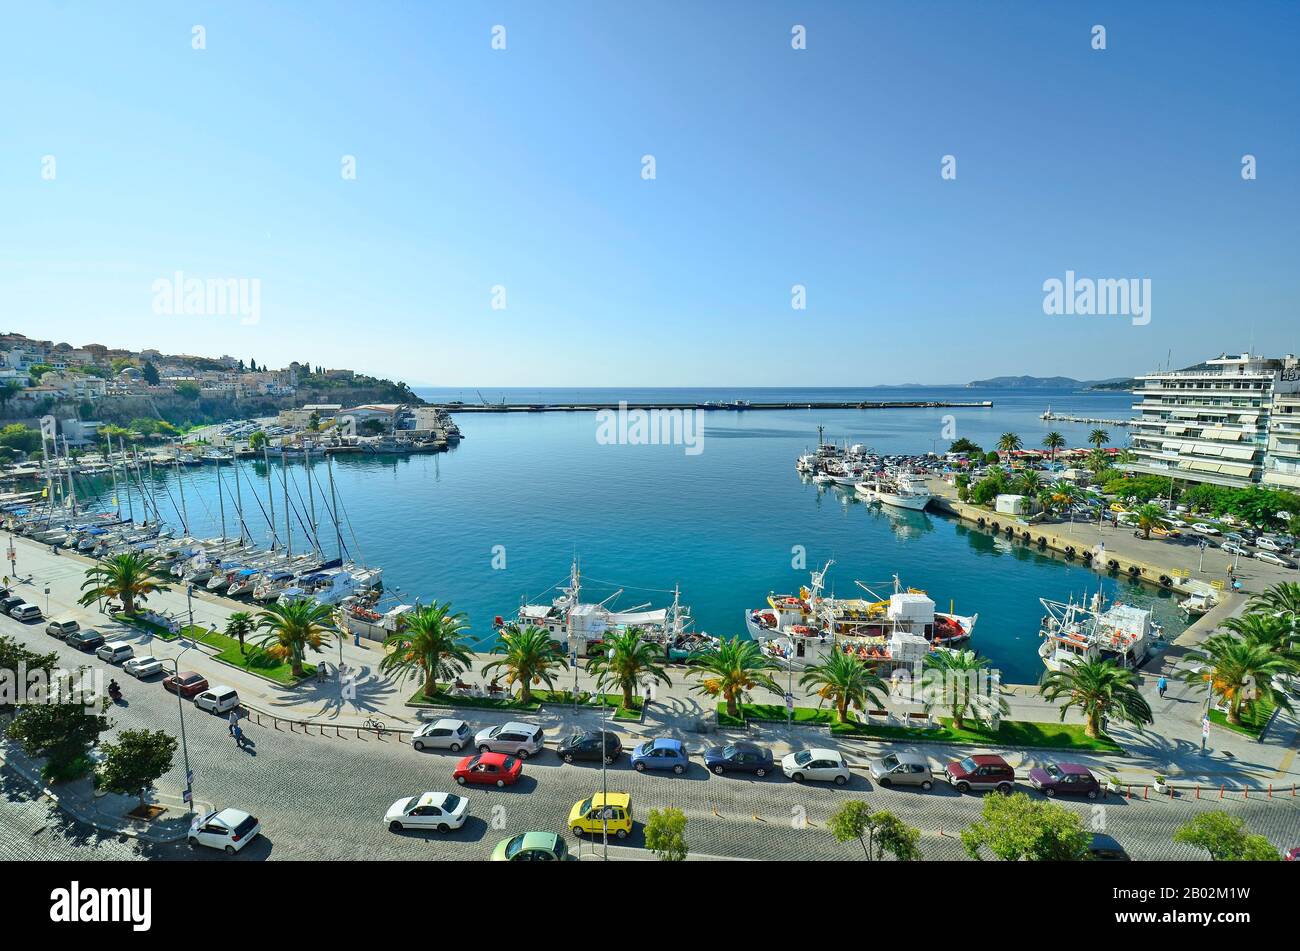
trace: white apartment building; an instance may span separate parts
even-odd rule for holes
[[[1275,472],[1277,479],[1288,475],[1300,482],[1295,468],[1285,469],[1286,457],[1271,447],[1296,446],[1296,437],[1288,440],[1271,428],[1275,407],[1300,395],[1300,362],[1292,354],[1279,359],[1246,353],[1222,356],[1185,369],[1149,374],[1138,378],[1129,446],[1135,461],[1124,468],[1136,473],[1175,477],[1181,480],[1239,487],[1265,482],[1279,487],[1279,482],[1264,479],[1265,472]],[[1290,464],[1300,461],[1293,451]]]
[[[1275,395],[1270,419],[1268,443],[1262,482],[1267,487],[1300,492],[1300,392],[1286,392]]]

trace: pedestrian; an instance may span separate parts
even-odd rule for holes
[[[1168,686],[1167,679],[1162,675],[1159,679],[1157,685],[1160,698],[1164,699]]]
[[[239,728],[239,716],[237,710],[232,709],[228,717],[230,735],[234,735],[236,730]]]
[[[232,730],[232,734],[236,740],[237,746],[242,750],[244,741],[242,729],[236,724]]]

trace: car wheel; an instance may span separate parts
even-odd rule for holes
[[[1012,791],[1012,785],[1005,783],[997,785],[996,791],[1003,796],[1009,795]]]
[[[478,747],[479,754],[491,752],[490,748],[487,744],[483,744]]]
[[[462,746],[459,742],[455,742],[449,745],[449,750],[454,753],[461,751]]]
[[[641,762],[637,762],[634,768],[639,772],[645,772],[645,765]]]
[[[1098,791],[1095,789],[1091,789],[1087,794],[1087,798],[1091,800],[1095,800],[1098,795]]]
[[[437,825],[437,831],[441,833],[446,833],[450,831],[449,825],[445,823]]]
[[[673,766],[673,772],[678,775],[680,775],[685,772],[685,767],[680,764]]]
[[[960,793],[965,794],[970,792],[970,786],[968,782],[963,781],[956,784],[956,788]]]
[[[579,826],[574,826],[570,829],[574,835],[580,838],[584,835],[584,830]]]
[[[921,783],[921,788],[925,791],[930,791],[933,787],[933,782],[928,780]]]
[[[399,821],[391,821],[389,827],[390,831],[396,833],[402,831],[403,827]]]
[[[464,776],[457,776],[455,779],[458,784],[462,786],[466,784],[466,780]]]
[[[423,752],[425,748],[424,742],[420,741],[415,741],[413,744],[413,748],[417,751]]]
[[[846,785],[848,781],[848,777],[841,775],[837,775],[834,780],[835,785],[840,786]]]
[[[616,832],[616,837],[619,839],[626,839],[628,835],[627,830],[621,829]]]
[[[496,786],[499,788],[504,788],[506,782],[502,779],[498,779],[496,782]]]
[[[196,848],[200,845],[199,840],[195,837],[192,836],[188,838],[188,843],[191,848]]]
[[[797,772],[791,776],[792,781],[799,783],[803,783],[805,778],[803,774]]]
[[[517,758],[521,760],[526,760],[529,756],[529,751],[521,749],[517,751]]]
[[[882,777],[879,781],[880,786],[888,788],[892,785],[892,781],[887,777]]]
[[[724,774],[725,770],[723,766],[719,764],[713,767],[713,773],[720,776]]]
[[[571,764],[575,761],[572,753],[566,753],[563,757],[564,762]]]
[[[227,845],[224,850],[227,855],[234,855],[236,851],[235,847],[232,845]]]
[[[610,756],[605,759],[606,765],[613,765],[616,761],[616,756]]]
[[[1043,789],[1044,794],[1048,797],[1055,797],[1056,793],[1055,789],[1049,786]],[[1001,791],[1001,788],[998,789]]]
[[[760,768],[755,770],[755,775],[760,778],[764,777],[767,773],[767,770],[764,768]]]

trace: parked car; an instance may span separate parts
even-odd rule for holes
[[[468,816],[468,801],[466,797],[448,793],[430,791],[421,795],[397,800],[386,812],[384,822],[392,832],[397,832],[406,829],[433,829],[445,833],[462,827]]]
[[[711,747],[704,752],[705,767],[717,775],[730,771],[752,773],[761,778],[774,769],[774,760],[772,752],[749,742],[735,742],[724,747],[720,746]]]
[[[688,756],[681,742],[671,738],[657,738],[645,742],[634,749],[631,755],[631,765],[639,772],[650,770],[670,770],[679,775],[684,773],[689,766]]]
[[[1130,857],[1120,843],[1111,835],[1104,833],[1094,833],[1088,849],[1090,859],[1098,861],[1131,861]]]
[[[134,654],[133,646],[125,642],[114,642],[105,644],[96,651],[96,656],[111,664],[121,663],[132,658]]]
[[[1030,785],[1050,798],[1058,794],[1067,795],[1084,795],[1093,800],[1101,793],[1101,785],[1088,768],[1079,764],[1065,763],[1056,764],[1048,763],[1041,767],[1033,767],[1029,773]]]
[[[494,785],[499,788],[516,783],[522,774],[522,761],[516,757],[494,752],[486,752],[462,758],[454,771],[453,776],[457,784]]]
[[[241,704],[236,689],[222,685],[209,689],[204,690],[193,697],[197,708],[209,711],[214,714],[222,714],[238,708]]]
[[[571,763],[577,760],[585,760],[604,761],[611,764],[617,760],[622,752],[621,741],[615,733],[607,731],[587,731],[569,735],[562,740],[557,748],[558,755],[566,762]]]
[[[10,612],[12,617],[17,620],[27,623],[41,620],[43,616],[41,609],[37,605],[26,603],[17,606]]]
[[[208,681],[201,675],[192,671],[181,671],[164,679],[162,683],[165,690],[175,693],[179,693],[181,697],[190,698],[209,687]]]
[[[64,639],[69,635],[77,632],[80,628],[79,622],[73,620],[65,620],[61,621],[51,621],[46,627],[45,632],[50,635],[60,639]]]
[[[513,721],[505,724],[483,729],[475,736],[474,745],[481,752],[509,753],[522,760],[533,754],[540,753],[544,748],[544,731],[539,725],[522,722]]]
[[[459,719],[444,718],[422,725],[412,735],[411,742],[415,750],[420,751],[427,749],[447,749],[453,752],[458,752],[471,743],[470,727],[466,721]]]
[[[70,646],[87,653],[95,652],[106,643],[105,636],[92,629],[83,629],[67,637],[66,643]]]
[[[14,596],[9,596],[0,601],[0,612],[9,616],[14,609],[26,603],[22,597]]]
[[[815,748],[787,754],[782,761],[782,771],[789,778],[796,782],[813,781],[830,781],[842,787],[851,780],[851,772],[842,755],[835,750]]]
[[[124,672],[139,679],[143,679],[163,671],[164,667],[161,661],[151,655],[145,655],[127,660],[123,665]]]
[[[1262,550],[1274,553],[1283,553],[1287,550],[1285,546],[1275,538],[1268,536],[1262,536],[1256,540],[1256,546]]]
[[[603,836],[607,828],[609,834],[622,840],[631,834],[634,822],[629,794],[620,792],[597,793],[586,799],[575,803],[570,812],[567,824],[574,834],[580,836],[586,833]]]
[[[1244,546],[1250,543],[1250,539],[1241,532],[1237,531],[1225,533],[1224,537],[1225,541]]]
[[[244,811],[228,808],[220,811],[210,812],[193,820],[188,835],[188,842],[193,848],[200,845],[224,850],[228,854],[234,854],[242,849],[260,833],[260,823],[255,817]]]
[[[978,754],[949,763],[945,768],[945,774],[950,784],[961,793],[994,790],[1004,794],[1011,793],[1015,783],[1015,776],[1012,768],[1002,757],[995,754]]]
[[[1292,569],[1296,568],[1296,563],[1289,560],[1279,555],[1266,551],[1261,551],[1255,554],[1256,560],[1279,567],[1288,568]]]
[[[928,791],[933,788],[933,776],[927,757],[913,751],[902,751],[888,753],[871,761],[869,770],[872,779],[884,787],[907,785],[914,785]]]
[[[1221,547],[1222,551],[1228,554],[1246,557],[1252,557],[1252,552],[1240,544],[1235,542],[1225,542]]]
[[[1194,523],[1192,526],[1193,530],[1201,534],[1213,536],[1217,536],[1221,534],[1219,529],[1206,523]]]
[[[491,855],[491,861],[568,861],[573,860],[563,839],[557,834],[550,832],[524,832],[501,841],[494,849]]]

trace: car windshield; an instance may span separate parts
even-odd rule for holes
[[[580,815],[584,815],[589,812],[593,803],[593,798],[588,798],[581,803],[578,810]]]
[[[462,801],[462,797],[454,794],[447,794],[442,808],[448,812],[455,812]]]
[[[502,726],[498,726],[491,729],[488,734],[489,737],[495,737],[502,731]]]
[[[507,757],[503,763],[503,768],[505,771],[509,771],[513,769],[516,763],[516,759],[513,757]]]
[[[884,766],[891,769],[899,765],[899,761],[895,755],[889,754],[882,758],[882,762]]]
[[[812,760],[812,752],[805,750],[795,754],[794,760],[797,765],[803,766]]]
[[[525,836],[521,833],[509,841],[504,852],[508,858],[513,858],[522,848]]]
[[[967,772],[973,772],[977,767],[977,765],[973,759],[968,757],[961,760],[959,764],[962,769]]]
[[[729,759],[734,758],[737,752],[737,748],[733,745],[728,745],[723,750],[723,757]]]
[[[1043,767],[1045,772],[1051,777],[1055,779],[1060,778],[1062,774],[1058,767],[1054,764],[1048,764]]]

